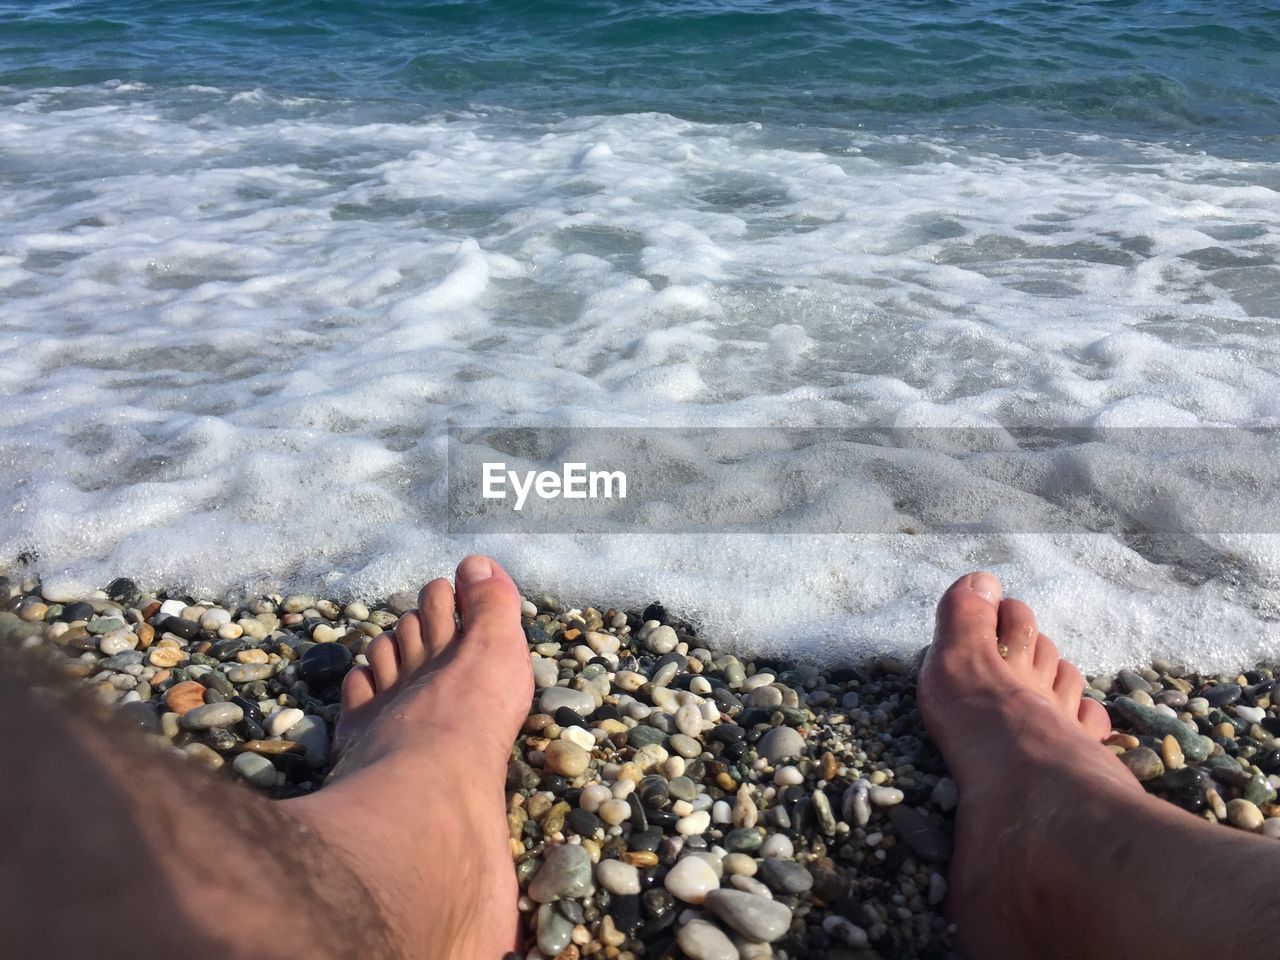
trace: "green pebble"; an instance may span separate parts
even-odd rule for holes
[[[1113,702],[1118,712],[1136,728],[1141,732],[1154,736],[1172,735],[1178,743],[1186,759],[1196,762],[1202,761],[1208,756],[1211,749],[1204,738],[1191,730],[1182,722],[1151,707],[1140,704],[1128,697],[1121,697]]]
[[[668,737],[664,732],[646,724],[640,724],[628,732],[628,744],[637,748],[653,744],[663,744]]]

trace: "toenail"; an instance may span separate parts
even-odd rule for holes
[[[488,558],[476,555],[465,557],[457,569],[457,579],[462,586],[472,586],[490,578],[493,572],[492,563]]]
[[[984,572],[979,572],[971,575],[969,579],[969,589],[983,597],[990,602],[994,604],[1000,601],[1002,593],[1000,581],[994,575]]]

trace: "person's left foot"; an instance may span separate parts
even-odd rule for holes
[[[521,599],[511,578],[490,559],[473,555],[463,560],[456,572],[457,595],[445,579],[434,580],[421,590],[418,612],[403,615],[394,632],[376,637],[368,652],[369,666],[352,669],[343,685],[342,711],[334,738],[339,758],[328,785],[310,796],[285,802],[284,807],[338,850],[370,888],[406,957],[492,960],[517,946],[518,894],[505,821],[504,790],[507,760],[532,697],[533,683],[520,616]]]

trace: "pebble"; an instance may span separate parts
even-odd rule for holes
[[[1264,826],[1264,817],[1258,806],[1248,800],[1237,798],[1227,802],[1226,807],[1227,819],[1233,825],[1241,829],[1249,831],[1258,831]]]
[[[1169,717],[1152,707],[1147,707],[1137,703],[1131,698],[1121,697],[1112,702],[1120,714],[1142,732],[1155,736],[1171,735],[1176,739],[1186,759],[1194,761],[1202,761],[1207,757],[1212,746],[1211,741],[1193,732],[1180,721]]]
[[[244,664],[238,663],[230,667],[226,674],[227,679],[236,684],[242,684],[270,678],[275,672],[274,666],[270,664],[260,664],[252,663]]]
[[[766,859],[777,858],[789,859],[794,856],[794,847],[790,838],[784,833],[771,833],[759,849],[761,857]]]
[[[268,734],[273,737],[283,736],[288,730],[304,719],[305,715],[303,711],[297,708],[285,708],[275,712],[266,719],[265,729]]]
[[[695,905],[702,904],[708,892],[719,887],[720,877],[709,863],[701,857],[684,857],[675,864],[666,875],[662,884],[668,892],[686,902]]]
[[[1143,746],[1139,746],[1120,755],[1119,759],[1139,781],[1148,781],[1160,776],[1164,773],[1165,767],[1160,755],[1150,748]]]
[[[594,698],[586,692],[557,686],[547,688],[540,696],[538,703],[539,712],[552,715],[560,708],[566,708],[582,716],[586,716],[594,711],[596,706]]]
[[[179,715],[183,715],[196,708],[204,705],[204,700],[206,688],[200,683],[193,681],[183,681],[173,685],[163,694],[163,701],[168,710]]]
[[[781,726],[770,729],[757,744],[757,753],[763,758],[773,763],[802,756],[806,750],[803,738],[798,732],[790,727]]]
[[[560,912],[554,904],[546,904],[538,909],[538,926],[536,943],[539,951],[546,957],[556,957],[569,946],[574,927],[573,921]]]
[[[534,902],[547,903],[563,898],[577,898],[588,892],[592,878],[592,862],[586,850],[575,844],[563,844],[552,847],[546,854],[542,864],[528,886],[528,895]]]
[[[275,786],[277,779],[277,772],[271,761],[255,753],[247,752],[236,756],[232,763],[232,768],[243,778],[251,784],[260,788],[269,788]]]
[[[299,744],[304,748],[306,761],[315,769],[324,767],[329,758],[330,739],[327,727],[323,718],[309,714],[284,733],[285,739]]]
[[[299,677],[317,692],[339,684],[353,663],[353,653],[340,643],[324,643],[313,646],[304,653],[298,663]]]
[[[131,630],[121,629],[113,631],[102,636],[99,641],[99,651],[106,656],[114,656],[137,647],[140,639]]]
[[[727,935],[712,923],[699,919],[693,919],[683,925],[678,932],[676,941],[681,950],[692,960],[740,960],[739,952]]]
[[[549,744],[545,751],[545,760],[547,768],[560,775],[575,779],[585,773],[590,763],[590,753],[577,744],[566,740],[558,740]]]
[[[601,860],[596,867],[596,878],[598,883],[611,894],[620,896],[641,893],[641,884],[639,871],[635,866],[616,860]]]
[[[928,817],[909,805],[895,805],[890,809],[889,818],[899,835],[915,855],[926,862],[935,863],[945,862],[950,859],[952,851],[952,842],[949,836],[930,821]]]
[[[868,791],[868,796],[871,803],[878,807],[887,807],[899,804],[904,800],[904,793],[896,788],[879,785],[872,785]]]
[[[790,909],[777,901],[735,890],[723,889],[713,889],[706,894],[704,904],[708,911],[745,937],[760,942],[770,943],[781,938],[790,927],[792,913]]]
[[[761,860],[758,875],[761,881],[776,893],[784,895],[802,893],[812,889],[814,881],[810,872],[801,865],[792,860],[775,858]]]
[[[232,703],[222,702],[205,704],[189,710],[181,715],[181,725],[184,730],[199,731],[228,727],[242,719],[244,714],[240,706]]]

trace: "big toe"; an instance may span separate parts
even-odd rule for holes
[[[520,619],[522,598],[509,575],[495,562],[484,556],[473,555],[465,558],[458,566],[455,577],[457,605],[463,626],[462,635],[449,651],[451,669],[468,672],[475,684],[501,685],[505,699],[518,700],[517,692],[527,700],[532,691],[532,677],[528,649]]]
[[[957,658],[986,653],[996,649],[999,608],[1002,592],[1000,582],[994,575],[982,571],[965,575],[953,583],[940,599],[937,610],[935,635],[930,657]]]

